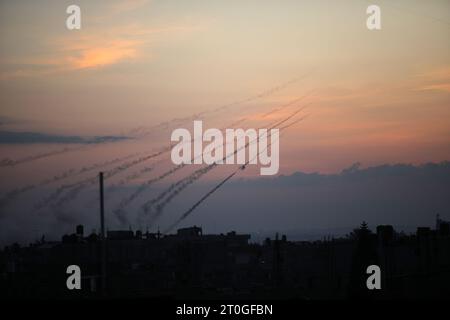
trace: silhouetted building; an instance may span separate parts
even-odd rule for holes
[[[193,227],[178,229],[177,231],[177,235],[181,237],[197,237],[202,235],[202,229],[196,226],[193,226]]]
[[[394,239],[394,230],[392,226],[390,225],[378,225],[376,231],[377,229],[377,236],[379,245],[384,246],[389,245]]]
[[[114,230],[112,231],[107,231],[107,239],[110,240],[129,240],[134,239],[134,235],[133,231],[129,230]]]
[[[392,226],[384,225],[378,226],[374,235],[365,222],[347,238],[325,238],[321,241],[291,242],[284,236],[267,239],[261,244],[249,243],[250,235],[232,231],[225,234],[204,234],[202,228],[196,226],[179,229],[176,234],[163,235],[159,232],[155,233],[127,230],[108,231],[106,241],[107,283],[106,294],[110,298],[168,296],[198,298],[225,298],[244,297],[256,299],[261,298],[391,298],[438,297],[450,294],[450,238],[446,223],[441,221],[438,231],[420,227],[415,235],[397,234]],[[93,233],[85,237],[82,226],[77,226],[74,234],[64,235],[61,242],[39,241],[27,247],[14,244],[0,251],[0,284],[2,297],[98,297],[101,286],[102,243],[98,234]],[[76,263],[82,270],[82,291],[65,290],[66,267]],[[379,265],[382,273],[382,291],[368,293],[366,268],[373,264]]]

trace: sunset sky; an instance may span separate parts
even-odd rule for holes
[[[367,1],[262,1],[75,1],[81,7],[82,29],[71,31],[65,29],[66,7],[74,1],[1,1],[0,66],[1,116],[12,121],[1,129],[75,135],[95,135],[118,134],[139,126],[148,126],[177,117],[182,117],[248,97],[297,77],[301,80],[274,94],[227,111],[219,115],[222,126],[241,116],[257,115],[313,90],[307,99],[309,118],[282,136],[281,172],[288,173],[296,170],[334,172],[359,160],[365,166],[387,162],[421,162],[447,160],[450,155],[450,46],[449,37],[450,5],[449,1],[433,1],[426,4],[421,1],[378,1],[382,11],[382,31],[370,31],[365,27]],[[216,127],[217,121],[205,119],[206,126]],[[168,143],[171,136],[167,133],[160,138],[162,143]]]
[[[415,0],[375,1],[381,8],[382,30],[371,31],[366,28],[366,9],[372,2],[360,0],[332,1],[264,1],[258,0],[202,1],[140,0],[118,1],[0,1],[0,193],[0,217],[11,216],[9,233],[13,239],[21,220],[38,219],[39,215],[13,216],[14,212],[27,213],[37,203],[65,184],[82,183],[85,201],[65,201],[66,209],[58,208],[58,221],[92,211],[96,175],[99,170],[114,171],[117,166],[170,145],[170,134],[175,128],[182,127],[192,130],[194,119],[202,119],[205,128],[225,128],[231,125],[243,128],[261,128],[287,117],[301,107],[306,107],[296,118],[307,117],[282,133],[280,140],[280,175],[290,175],[296,172],[328,174],[336,174],[356,163],[362,168],[400,163],[417,165],[450,160],[450,2],[446,0],[422,1]],[[107,186],[138,187],[173,167],[168,152],[159,157],[132,164],[129,169],[120,171],[107,181]],[[66,8],[73,3],[81,7],[81,30],[68,30]],[[224,166],[201,177],[201,182],[214,183],[234,170],[236,166]],[[189,166],[158,181],[157,189],[196,170],[199,166]],[[189,207],[205,190],[201,189],[169,210],[174,214]],[[235,177],[259,178],[259,167],[255,164]],[[154,195],[156,190],[146,190],[134,205],[136,209]],[[125,192],[107,204],[110,211],[127,196]],[[426,222],[430,213],[425,206],[418,216]],[[115,141],[97,143],[108,136]],[[49,214],[49,231],[54,222]],[[91,176],[93,182],[82,182]]]

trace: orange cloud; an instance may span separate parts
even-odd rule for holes
[[[65,37],[50,41],[48,45],[49,51],[39,56],[31,56],[20,59],[14,58],[7,60],[3,59],[0,64],[19,66],[15,69],[12,69],[5,72],[0,72],[0,80],[8,80],[16,78],[25,77],[41,76],[64,72],[87,69],[97,68],[101,68],[120,63],[127,60],[134,60],[138,58],[148,58],[151,53],[149,50],[144,51],[144,47],[150,48],[150,44],[159,36],[176,35],[197,30],[200,26],[177,26],[155,27],[142,27],[136,24],[131,24],[91,33],[87,35],[74,33],[72,37]]]
[[[117,63],[126,59],[135,58],[138,53],[138,48],[141,44],[137,41],[132,41],[116,40],[101,46],[96,46],[90,47],[90,46],[80,49],[76,56],[71,56],[67,58],[71,69],[81,69],[101,67]]]
[[[445,92],[450,93],[450,83],[443,83],[441,84],[437,84],[425,86],[420,89],[425,91],[427,90],[440,91],[441,91]]]
[[[423,74],[419,75],[425,82],[425,84],[419,87],[417,90],[422,91],[440,91],[448,93],[450,92],[450,66],[445,66],[440,68],[439,68]]]

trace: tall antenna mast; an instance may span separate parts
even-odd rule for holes
[[[100,213],[101,235],[101,273],[102,295],[105,296],[106,288],[106,241],[105,230],[104,207],[104,189],[103,176],[103,172],[99,172],[99,180],[100,202]]]

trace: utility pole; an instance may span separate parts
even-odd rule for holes
[[[99,172],[100,204],[100,213],[101,235],[101,282],[102,296],[104,297],[106,294],[106,241],[105,230],[104,207],[104,191],[103,176],[103,172]]]

